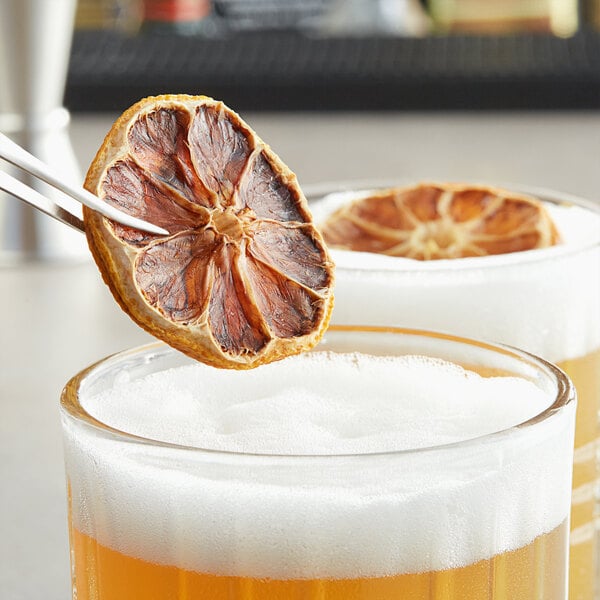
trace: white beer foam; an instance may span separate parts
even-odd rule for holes
[[[567,520],[570,502],[570,455],[572,444],[572,408],[537,425],[535,430],[513,429],[498,435],[426,451],[364,454],[457,442],[506,428],[540,413],[553,399],[528,381],[512,378],[483,378],[441,361],[416,357],[398,358],[312,353],[242,373],[214,369],[198,364],[128,382],[121,380],[117,388],[84,400],[84,406],[92,415],[114,428],[159,440],[220,450],[303,454],[311,456],[257,456],[161,447],[106,439],[65,419],[66,457],[72,496],[74,526],[107,546],[146,560],[202,572],[282,579],[375,577],[463,566],[523,546]]]
[[[600,213],[573,205],[545,203],[561,235],[562,243],[551,248],[484,257],[427,261],[348,251],[330,250],[336,266],[335,301],[331,324],[385,325],[434,330],[513,345],[557,362],[580,357],[600,347]],[[318,224],[340,206],[365,195],[367,192],[344,192],[330,195],[310,206]]]
[[[155,440],[213,450],[268,454],[353,454],[407,450],[461,441],[508,428],[536,416],[548,406],[548,396],[534,384],[519,378],[484,378],[453,364],[427,357],[382,357],[314,352],[252,370],[228,372],[198,364],[152,375],[120,386],[84,402],[84,408],[97,419],[119,430]],[[332,370],[337,384],[332,386]]]

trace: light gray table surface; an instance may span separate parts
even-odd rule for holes
[[[0,600],[64,600],[70,597],[66,505],[58,404],[60,389],[72,374],[105,355],[151,340],[116,305],[87,254],[78,264],[26,264],[0,269],[0,408]],[[370,114],[242,115],[297,174],[302,185],[331,180],[385,178],[511,182],[558,189],[596,200],[600,199],[600,113]],[[112,121],[111,115],[74,117],[71,136],[82,167],[88,164]]]

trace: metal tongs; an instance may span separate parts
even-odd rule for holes
[[[47,165],[21,147],[6,136],[0,133],[0,157],[10,163],[53,187],[82,204],[121,224],[140,230],[156,234],[167,235],[167,231],[157,226],[127,214],[102,201],[98,197],[84,189],[67,183]],[[73,228],[83,232],[84,228],[83,221],[71,212],[5,172],[0,171],[0,189],[13,196],[27,203],[59,221]]]

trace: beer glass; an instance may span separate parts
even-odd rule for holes
[[[600,479],[596,453],[599,436],[598,413],[600,406],[600,205],[566,194],[537,189],[517,188],[517,192],[527,193],[543,200],[561,232],[563,243],[552,248],[494,256],[450,260],[418,261],[339,251],[331,252],[336,265],[335,304],[331,323],[403,326],[438,330],[517,346],[559,365],[574,381],[578,394],[570,541],[570,600],[592,600],[599,591],[596,578],[597,538],[595,526],[595,490]],[[340,204],[370,192],[358,191],[394,186],[391,182],[365,184],[355,187],[350,182],[320,186],[307,191],[317,220]]]
[[[567,591],[567,547],[575,408],[574,391],[567,376],[555,366],[518,350],[445,335],[398,329],[342,327],[329,330],[320,346],[308,354],[241,373],[202,366],[160,343],[113,355],[77,375],[66,386],[61,400],[68,492],[73,595],[78,600],[135,600],[208,598],[212,600],[283,599],[324,600],[428,599],[565,600]],[[233,408],[248,411],[217,428],[226,439],[255,421],[254,408],[272,394],[271,411],[290,410],[289,431],[282,434],[280,451],[267,453],[204,448],[192,441],[195,429],[211,416],[195,414],[192,403],[176,384],[187,372],[179,368],[202,369],[187,390],[201,397],[219,381],[233,383],[216,394],[215,409],[237,392]],[[384,434],[409,387],[420,390],[420,401],[403,407],[411,424],[403,446],[392,439],[383,450],[329,452],[316,445],[299,453],[295,444],[296,421],[310,422],[317,432],[327,420],[328,404],[318,409],[323,384],[342,407],[349,396],[364,412],[361,418],[343,408],[329,423],[334,429],[322,438],[351,444]],[[474,370],[477,384],[469,410],[459,409],[446,424],[447,412],[463,405],[462,392],[443,382],[472,379],[439,361],[451,361]],[[496,421],[511,406],[526,409],[540,393],[544,399],[541,408],[507,426]],[[484,419],[485,431],[471,425],[472,412],[484,401],[497,416]],[[459,436],[430,441],[429,417]],[[525,392],[516,396],[497,387],[510,384]],[[435,395],[434,409],[423,422],[426,406]],[[364,372],[353,369],[368,357]],[[138,416],[148,431],[137,428]],[[318,408],[303,411],[304,402]]]

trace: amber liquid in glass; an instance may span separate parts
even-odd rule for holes
[[[574,383],[578,393],[573,474],[573,492],[571,514],[569,592],[569,600],[592,600],[594,596],[596,568],[595,543],[595,483],[600,476],[596,454],[599,436],[598,412],[600,408],[600,348],[595,351],[580,358],[557,363],[570,376]]]
[[[158,565],[111,550],[90,537],[72,528],[71,532],[74,598],[78,600],[188,600],[192,599],[229,600],[386,600],[405,598],[413,600],[531,600],[535,599],[562,600],[566,583],[566,558],[564,549],[568,526],[564,523],[552,531],[535,539],[529,545],[461,568],[426,573],[406,574],[378,578],[298,580],[278,580],[207,574],[183,570],[173,566]]]

